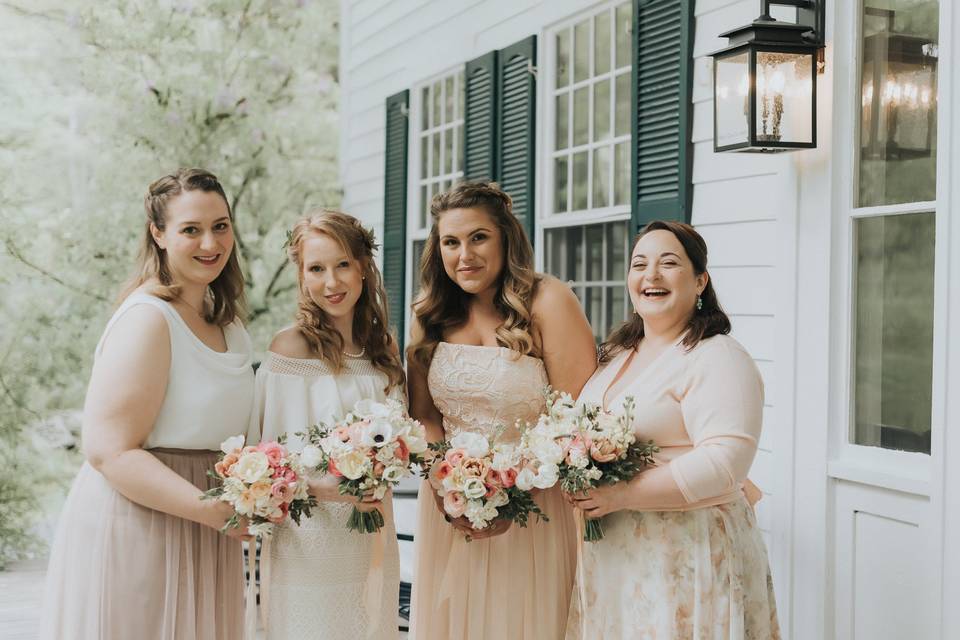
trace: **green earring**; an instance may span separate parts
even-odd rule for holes
[[[696,304],[696,308],[699,312],[701,310],[703,306],[703,302],[701,297],[699,295],[697,298]]]

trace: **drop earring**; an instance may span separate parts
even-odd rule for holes
[[[696,304],[696,308],[699,312],[701,310],[703,306],[703,302],[701,297],[699,295],[697,298]]]

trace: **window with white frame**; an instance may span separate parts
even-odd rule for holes
[[[939,4],[938,0],[860,0],[860,106],[857,122],[859,149],[851,215],[853,284],[852,404],[849,440],[854,444],[926,453],[931,451],[936,227],[936,147]]]
[[[611,328],[626,318],[628,306],[625,285],[630,219],[631,132],[632,2],[606,4],[548,31],[547,38],[548,89],[546,111],[548,123],[544,144],[546,186],[545,209],[540,221],[544,239],[544,270],[570,283],[584,307],[597,340],[601,340]]]
[[[412,176],[412,202],[408,210],[412,212],[408,217],[408,300],[414,301],[419,290],[419,262],[430,227],[429,207],[433,196],[450,188],[463,179],[462,151],[464,111],[463,70],[456,70],[431,81],[414,90],[413,113]]]

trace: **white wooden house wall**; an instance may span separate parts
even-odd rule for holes
[[[835,23],[849,26],[852,0],[833,0],[828,4],[826,73],[819,77],[818,149],[795,154],[767,155],[714,154],[712,146],[712,68],[708,54],[726,45],[718,34],[756,18],[758,0],[696,0],[693,93],[693,222],[710,247],[710,268],[721,302],[733,321],[733,334],[753,355],[766,383],[763,438],[750,476],[765,492],[757,513],[769,551],[785,638],[847,638],[846,618],[857,617],[860,637],[869,629],[898,622],[885,617],[882,605],[912,591],[920,603],[915,637],[960,637],[960,609],[947,598],[960,592],[960,553],[949,537],[960,529],[956,465],[943,464],[944,456],[960,462],[960,447],[942,433],[960,410],[946,373],[959,367],[960,352],[954,339],[936,363],[944,373],[934,390],[944,400],[934,414],[934,445],[944,453],[935,455],[925,484],[894,483],[893,493],[872,495],[868,480],[831,462],[836,437],[828,427],[836,412],[834,388],[845,375],[832,351],[838,331],[843,332],[844,291],[836,286],[844,253],[830,242],[837,232],[835,208],[845,174],[837,168],[849,160],[850,150],[832,148],[852,123],[833,112],[849,112],[850,95],[834,86],[837,69],[850,64],[849,48],[837,54],[832,45]],[[542,65],[546,30],[599,3],[569,0],[341,0],[341,178],[344,190],[343,207],[382,234],[385,97],[450,71],[483,54],[536,33]],[[887,570],[877,568],[891,549],[861,530],[859,539],[849,529],[853,512],[872,501],[896,503],[909,526],[912,517],[922,535],[904,538],[924,548]],[[941,117],[938,210],[948,208],[957,180],[942,179],[942,175],[960,175],[950,161],[960,153],[960,127],[953,126],[951,117]],[[960,282],[960,259],[939,268],[939,332],[945,336],[947,319],[960,314],[960,296],[947,293],[946,281]],[[960,13],[942,0],[941,61],[950,60],[949,33],[960,33]],[[941,65],[941,110],[952,104],[960,66]],[[960,225],[938,225],[939,250],[960,249]],[[538,121],[546,94],[538,87]],[[928,498],[917,499],[915,486],[925,486]]]

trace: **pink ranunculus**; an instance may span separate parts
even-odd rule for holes
[[[451,449],[446,452],[445,456],[445,460],[453,466],[459,465],[464,458],[465,454],[463,450],[459,449]]]
[[[449,516],[456,518],[463,516],[466,508],[466,499],[460,492],[452,491],[444,495],[443,501],[444,503],[444,509]]]
[[[296,482],[298,478],[296,472],[292,469],[288,467],[284,467],[281,473],[276,477],[281,478],[286,482],[291,483]]]
[[[275,442],[267,442],[265,443],[261,443],[257,446],[257,450],[261,451],[267,456],[268,462],[271,466],[279,466],[285,456],[285,451],[283,446]]]
[[[601,440],[603,441],[593,443],[590,448],[590,455],[596,462],[603,463],[609,462],[614,460],[618,457],[618,452],[614,444],[606,440]]]
[[[500,472],[500,476],[503,488],[509,488],[514,486],[516,482],[516,478],[518,473],[516,469],[511,468]]]
[[[331,458],[328,463],[328,473],[337,477],[343,477],[343,475],[337,468],[334,460]]]
[[[495,469],[489,468],[487,471],[486,475],[483,479],[487,486],[495,488],[502,488],[503,486],[502,472]]]

